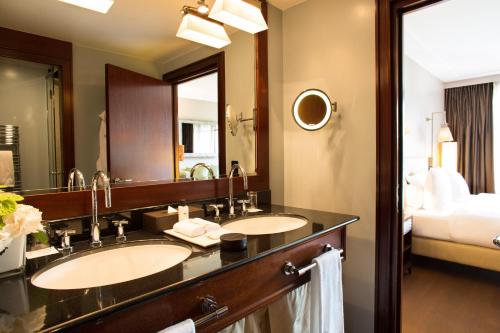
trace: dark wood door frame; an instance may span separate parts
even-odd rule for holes
[[[61,79],[63,92],[62,103],[63,126],[62,131],[63,161],[64,175],[68,175],[71,168],[75,167],[74,128],[73,103],[73,86],[72,43],[0,27],[0,56],[32,62],[58,66],[62,73]]]
[[[178,85],[182,83],[214,73],[217,73],[218,109],[218,141],[219,177],[226,176],[226,160],[225,137],[225,53],[223,51],[211,56],[200,60],[170,72],[164,74],[162,79],[173,85],[172,86],[173,114],[174,138],[174,152],[178,146],[179,142],[178,107]],[[176,178],[179,178],[178,169],[178,154],[175,152],[175,162]]]
[[[376,229],[376,270],[375,293],[375,331],[381,333],[397,333],[401,331],[401,296],[402,274],[402,209],[401,202],[397,199],[402,197],[402,187],[399,183],[402,178],[402,161],[401,157],[402,147],[402,121],[402,17],[404,13],[439,2],[441,0],[377,0],[376,26],[377,64],[377,188]]]

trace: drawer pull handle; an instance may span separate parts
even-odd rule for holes
[[[286,261],[284,266],[283,267],[283,273],[287,276],[296,275],[301,276],[308,272],[309,271],[317,265],[316,263],[312,263],[303,267],[299,268],[298,268],[290,261]],[[324,247],[323,252],[327,252],[333,249],[333,248],[330,244],[326,244]],[[343,254],[343,249],[340,249],[339,252]],[[343,255],[340,259],[344,259]]]
[[[198,327],[203,325],[210,321],[217,319],[226,314],[229,310],[228,306],[223,306],[219,308],[217,302],[214,297],[210,296],[202,297],[202,312],[206,315],[194,321],[195,327]]]

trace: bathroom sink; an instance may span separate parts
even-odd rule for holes
[[[64,290],[97,287],[129,281],[157,273],[181,263],[191,255],[192,251],[189,246],[164,240],[151,240],[147,241],[137,241],[107,246],[78,253],[55,261],[36,273],[31,280],[32,284],[40,288]]]
[[[259,216],[242,218],[225,224],[222,227],[236,233],[241,233],[247,235],[257,235],[281,233],[301,228],[307,224],[307,219],[303,217],[294,215],[261,215]]]

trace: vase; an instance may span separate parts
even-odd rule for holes
[[[0,256],[0,278],[2,278],[20,274],[24,272],[25,264],[26,240],[26,236],[23,235],[14,239]]]

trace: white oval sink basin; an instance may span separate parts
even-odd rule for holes
[[[223,225],[223,228],[236,233],[241,233],[247,235],[257,235],[281,233],[301,228],[307,224],[307,219],[302,217],[279,215],[271,215],[269,216],[259,216],[240,219]]]
[[[32,278],[31,282],[38,287],[48,289],[57,289],[61,290],[87,288],[109,285],[133,280],[160,272],[181,263],[191,255],[191,249],[185,246],[177,245],[164,241],[137,241],[118,246],[105,247],[73,255],[75,259],[62,259],[60,263],[56,262],[36,273]]]

